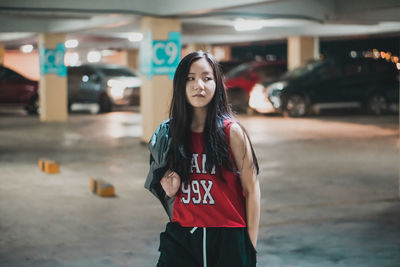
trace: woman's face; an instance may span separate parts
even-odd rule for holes
[[[215,78],[213,73],[213,69],[205,58],[201,58],[192,63],[187,77],[186,86],[186,97],[191,106],[195,108],[201,108],[205,107],[209,104],[213,97],[215,92],[216,86]]]

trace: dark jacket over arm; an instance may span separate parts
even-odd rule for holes
[[[169,149],[170,140],[169,139],[170,120],[168,119],[159,125],[155,132],[151,138],[148,146],[150,153],[150,167],[149,172],[147,176],[145,184],[145,188],[152,192],[161,202],[171,221],[172,218],[173,206],[174,205],[175,197],[171,198],[167,196],[160,183],[161,179],[168,168],[167,163],[167,157]]]

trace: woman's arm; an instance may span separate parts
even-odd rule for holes
[[[259,227],[260,213],[260,188],[255,165],[254,167],[251,148],[249,140],[240,126],[235,122],[231,127],[230,132],[230,144],[234,159],[239,172],[242,186],[245,193],[247,226],[249,235],[255,249],[256,248]]]
[[[177,173],[170,170],[167,170],[163,177],[160,181],[160,183],[165,192],[166,192],[167,196],[171,197],[175,196],[177,192],[179,189],[181,182],[180,176]]]

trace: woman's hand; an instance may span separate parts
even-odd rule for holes
[[[179,189],[181,182],[180,176],[177,173],[170,170],[167,170],[163,177],[160,181],[162,187],[166,193],[169,197],[174,197]]]

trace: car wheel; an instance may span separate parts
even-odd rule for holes
[[[385,97],[383,95],[379,94],[375,94],[371,96],[368,98],[367,109],[368,113],[375,115],[380,115],[387,111],[388,107],[387,101]]]
[[[291,117],[301,117],[305,115],[306,115],[307,109],[307,104],[305,99],[303,96],[296,94],[292,95],[290,95],[287,99],[284,111],[285,115],[287,115]]]
[[[28,114],[35,115],[37,115],[39,110],[39,99],[38,95],[36,95],[32,97],[27,107],[26,108],[26,112],[27,110]]]
[[[99,103],[99,111],[100,113],[104,113],[111,112],[112,108],[112,104],[111,101],[107,95],[104,94],[100,96]]]
[[[231,105],[233,111],[234,111],[238,113],[247,113],[248,109],[248,99],[247,95],[245,91],[239,88],[232,88],[227,91],[228,93],[228,100]]]

